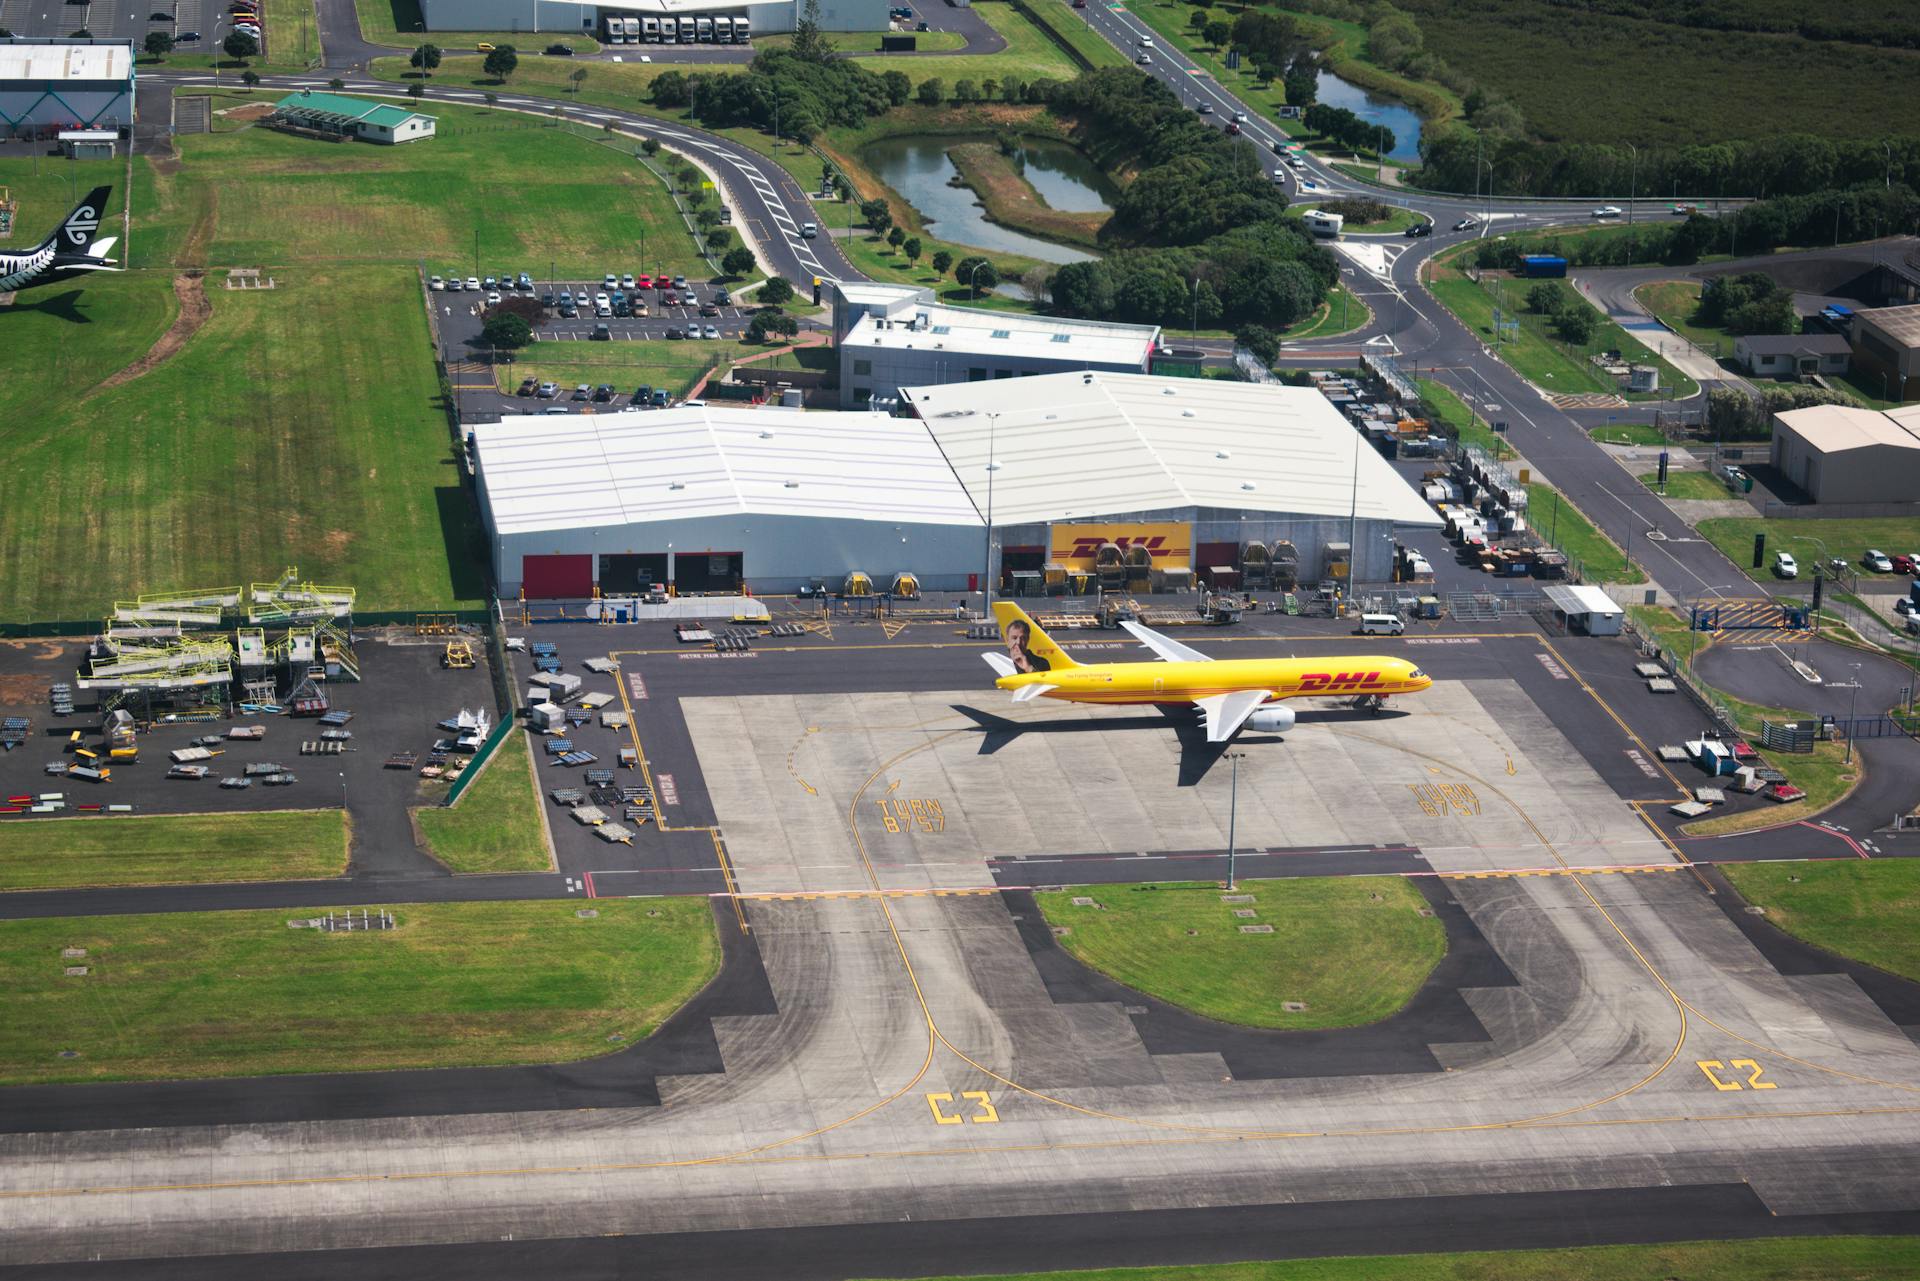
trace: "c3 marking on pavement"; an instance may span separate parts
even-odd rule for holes
[[[961,1091],[957,1098],[974,1104],[977,1110],[970,1116],[963,1116],[957,1111],[950,1114],[942,1109],[942,1104],[953,1105],[956,1100],[955,1092],[933,1092],[925,1095],[932,1117],[937,1125],[957,1125],[969,1122],[976,1124],[996,1124],[1000,1118],[988,1091]]]

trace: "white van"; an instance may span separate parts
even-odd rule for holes
[[[817,237],[818,229],[815,223],[807,222],[802,225],[801,232],[802,239],[813,239]]]
[[[1362,614],[1358,635],[1384,635],[1395,636],[1405,634],[1405,624],[1402,618],[1393,614]]]

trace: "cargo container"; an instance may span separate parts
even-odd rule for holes
[[[1526,255],[1521,258],[1522,275],[1529,278],[1564,278],[1567,273],[1568,261],[1563,257],[1552,255]]]

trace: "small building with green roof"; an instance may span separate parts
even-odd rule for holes
[[[357,139],[390,145],[432,137],[436,129],[436,119],[399,106],[304,89],[280,100],[266,123],[284,131],[336,140]]]

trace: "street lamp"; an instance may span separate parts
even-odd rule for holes
[[[1850,696],[1850,706],[1846,739],[1846,749],[1844,763],[1851,765],[1853,754],[1854,723],[1857,710],[1857,702],[1860,674],[1863,664],[1857,662],[1849,664],[1854,674]]]
[[[978,270],[990,264],[988,259],[983,258],[968,270],[968,278],[972,299],[977,301],[978,296],[976,279]]]
[[[1231,892],[1237,890],[1237,852],[1236,847],[1237,825],[1237,774],[1239,761],[1246,754],[1241,751],[1230,751],[1225,754],[1231,763],[1229,837],[1228,848],[1227,889]]]
[[[1627,143],[1632,154],[1632,163],[1630,179],[1630,194],[1628,215],[1629,235],[1629,254],[1631,260],[1634,237],[1635,211],[1636,210],[1638,153],[1637,146],[1631,143]]]
[[[1814,576],[1817,581],[1824,568],[1825,563],[1829,556],[1829,551],[1824,541],[1815,536],[1803,535],[1788,536],[1787,541],[1805,541],[1815,543],[1820,549],[1821,561],[1814,565]],[[1817,607],[1813,611],[1812,620],[1813,624],[1812,629],[1813,635],[1817,637],[1819,625],[1819,611]]]
[[[992,552],[993,530],[993,497],[995,476],[1000,466],[994,458],[995,435],[999,411],[987,413],[989,424],[989,446],[986,465],[987,481],[987,503],[984,559],[982,583],[983,593],[983,619],[991,617],[993,575]]]

